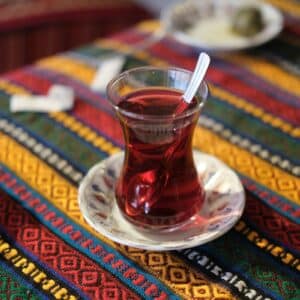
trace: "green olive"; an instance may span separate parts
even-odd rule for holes
[[[262,14],[261,14],[260,10],[254,7],[243,7],[245,8],[241,8],[236,11],[233,17],[232,26],[232,30],[237,34],[244,36],[249,37],[253,36],[262,30],[264,26]]]

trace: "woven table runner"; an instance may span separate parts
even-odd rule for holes
[[[198,53],[166,37],[144,50],[134,51],[136,44],[151,35],[158,26],[157,22],[144,22],[129,30],[86,46],[43,59],[34,64],[0,76],[0,299],[223,299],[300,299],[300,179],[300,6],[298,1],[274,1],[284,12],[285,28],[278,38],[258,48],[226,55],[213,55],[207,78],[211,94],[194,135],[194,147],[217,157],[237,172],[244,186],[246,194],[246,207],[243,215],[234,228],[221,237],[204,245],[179,251],[157,252],[142,250],[114,243],[92,229],[84,220],[77,203],[77,189],[86,172],[98,162],[123,149],[122,131],[103,93],[93,92],[89,87],[96,71],[95,60],[110,54],[128,53],[123,70],[143,65],[166,66],[171,65],[193,70]],[[55,83],[71,86],[76,94],[76,105],[70,112],[40,113],[9,113],[9,99],[12,94],[46,94],[50,86]]]

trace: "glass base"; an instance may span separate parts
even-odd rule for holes
[[[91,169],[81,183],[79,190],[79,205],[82,213],[87,222],[97,231],[107,237],[116,242],[130,246],[155,251],[181,249],[193,247],[210,241],[222,235],[232,228],[241,216],[245,205],[245,196],[243,187],[238,177],[234,172],[218,159],[210,155],[202,153],[198,151],[193,151],[194,159],[198,174],[202,178],[205,192],[205,198],[204,203],[198,213],[185,222],[176,226],[165,228],[154,228],[135,225],[128,221],[121,212],[116,202],[114,191],[116,181],[122,167],[124,155],[122,152],[114,155],[102,161]]]
[[[156,225],[144,224],[133,219],[128,218],[119,208],[120,213],[125,220],[135,226],[137,230],[142,231],[145,233],[156,233],[154,232],[163,233],[172,232],[177,230],[181,227],[191,222],[192,222],[194,215],[187,219],[183,221],[175,223],[171,225]]]

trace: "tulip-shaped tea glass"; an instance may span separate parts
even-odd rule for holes
[[[195,96],[190,104],[184,104],[182,96],[189,83],[192,73],[186,70],[172,67],[165,68],[147,67],[140,67],[124,72],[110,82],[107,88],[107,96],[115,111],[123,131],[125,146],[125,155],[121,171],[115,187],[115,196],[120,210],[126,219],[132,223],[144,229],[169,229],[176,228],[186,222],[200,210],[204,200],[204,190],[201,179],[198,175],[193,159],[192,142],[193,133],[199,117],[200,112],[207,98],[208,90],[206,83],[202,82]]]

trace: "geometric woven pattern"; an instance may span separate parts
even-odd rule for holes
[[[270,209],[267,205],[263,204],[255,197],[249,195],[249,200],[246,204],[246,215],[248,220],[258,228],[263,228],[263,230],[272,236],[277,240],[282,241],[286,245],[300,252],[300,242],[299,225],[294,223],[283,217],[278,213]]]
[[[300,233],[300,152],[299,59],[300,11],[294,0],[281,1],[269,0],[285,11],[285,27],[281,35],[260,47],[226,55],[212,54],[211,65],[206,75],[211,93],[195,130],[193,146],[217,157],[237,172],[245,189],[246,204],[243,216],[230,231],[210,242],[197,247],[175,251],[149,251],[118,244],[98,233],[84,220],[78,204],[78,186],[88,170],[96,163],[124,148],[122,130],[104,94],[91,90],[90,86],[100,59],[108,54],[125,52],[126,60],[123,69],[149,64],[163,67],[171,65],[192,70],[196,62],[196,51],[167,37],[142,50],[137,48],[138,43],[148,38],[159,26],[158,22],[145,22],[110,38],[64,53],[43,59],[34,65],[0,76],[0,290],[0,298],[45,299],[152,299],[161,300],[194,299],[198,300],[251,299],[299,299],[300,295]],[[10,96],[14,94],[45,94],[54,83],[67,85],[73,89],[76,97],[74,108],[65,112],[37,113],[31,112],[11,113],[9,107]]]
[[[209,284],[207,278],[195,270],[186,265],[183,265],[181,260],[174,256],[172,256],[166,253],[152,252],[134,248],[125,246],[120,246],[124,253],[128,253],[130,257],[142,265],[147,265],[157,277],[161,278],[168,282],[172,286],[181,294],[188,299],[233,299],[233,296],[220,286]]]
[[[48,199],[52,201],[58,207],[63,211],[67,212],[68,216],[85,228],[90,229],[82,218],[77,204],[76,191],[66,180],[56,174],[46,165],[41,161],[32,156],[29,151],[23,149],[11,139],[0,133],[0,143],[2,151],[0,155],[0,162],[5,160],[9,167],[14,168],[13,171],[26,181]],[[183,290],[183,295],[188,297],[193,296],[196,300],[199,294],[197,291],[202,285],[206,290],[206,295],[210,292],[210,297],[232,299],[232,295],[222,288],[212,284],[206,279],[202,278],[203,276],[194,271],[189,270],[187,267],[182,267],[181,273],[184,272],[187,282],[184,283],[170,280],[169,266],[167,265],[160,268],[164,268],[165,272],[160,272],[160,277],[171,286],[180,292]],[[130,258],[136,261],[138,249],[134,255],[129,251],[124,251],[125,249],[120,248],[121,252],[128,254]],[[13,163],[8,154],[12,152],[9,150],[13,148],[17,158]],[[168,261],[174,260],[168,254],[164,254]],[[39,175],[36,177],[30,174],[30,170],[36,172],[34,173]],[[112,243],[102,236],[101,238],[112,245]],[[180,264],[175,265],[179,270]],[[200,282],[197,278],[199,277],[203,279]],[[37,178],[41,178],[38,180],[34,180]],[[157,274],[156,269],[154,274]],[[149,267],[153,268],[150,264]],[[117,244],[115,247],[119,247]]]
[[[47,229],[40,225],[38,221],[34,219],[31,215],[25,213],[25,211],[11,199],[3,193],[0,193],[1,200],[0,215],[1,224],[5,226],[8,230],[10,235],[15,237],[15,240],[19,243],[26,249],[32,253],[45,264],[55,270],[59,274],[78,287],[87,295],[92,299],[104,299],[109,296],[113,299],[114,297],[122,299],[138,299],[133,293],[113,278],[111,274],[105,271],[92,261],[73,249],[67,243],[61,243],[56,236]]]
[[[253,155],[244,150],[234,146],[228,142],[217,137],[207,130],[202,128],[196,129],[194,140],[194,145],[204,151],[220,157],[226,163],[233,168],[239,171],[239,173],[243,174],[261,184],[271,190],[284,196],[288,200],[297,204],[300,204],[300,179],[290,175],[276,167],[273,167],[260,158]]]
[[[35,295],[35,293],[24,286],[17,280],[11,275],[6,271],[8,270],[1,267],[0,270],[0,298],[3,299],[29,299],[36,300],[40,299],[40,296]]]

